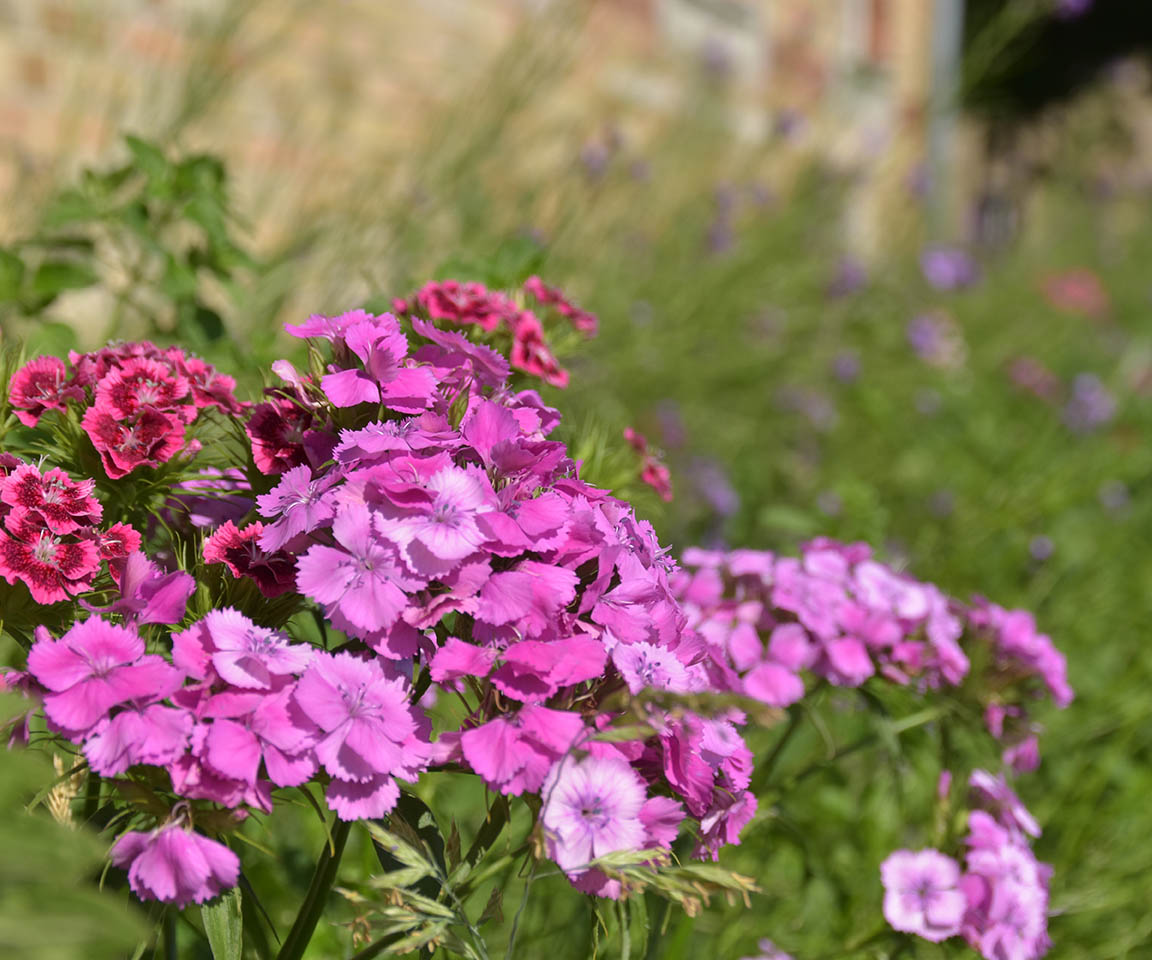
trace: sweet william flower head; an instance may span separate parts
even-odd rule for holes
[[[578,761],[566,760],[557,764],[543,788],[545,802],[541,817],[545,828],[550,854],[559,866],[569,872],[578,872],[594,859],[618,851],[638,850],[644,847],[646,835],[640,815],[647,797],[643,782],[631,766],[620,759],[590,757]]]
[[[959,933],[967,904],[965,894],[959,889],[960,867],[955,861],[936,850],[928,849],[920,851],[900,850],[890,855],[881,865],[881,877],[885,890],[884,917],[894,929],[915,934],[933,942],[939,942]]]

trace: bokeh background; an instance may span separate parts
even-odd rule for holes
[[[1077,702],[1045,716],[1044,763],[1020,788],[1045,828],[1036,852],[1053,865],[1053,958],[1152,958],[1152,379],[1152,5],[1142,0],[392,0],[0,0],[0,334],[38,351],[95,346],[110,336],[183,340],[258,389],[272,360],[295,349],[280,332],[283,322],[387,301],[436,276],[514,287],[536,271],[601,318],[597,340],[559,344],[573,384],[547,393],[604,482],[635,495],[666,541],[787,550],[815,534],[870,541],[885,558],[961,597],[974,593],[1030,609],[1067,655]],[[812,777],[795,797],[762,811],[727,864],[762,883],[754,909],[720,904],[669,931],[659,956],[741,957],[768,934],[802,958],[893,955],[863,941],[879,916],[878,860],[910,835],[898,786],[917,759],[894,743],[880,756]],[[559,880],[532,895],[519,944],[523,956],[590,957],[590,905],[567,905]],[[617,438],[626,424],[642,430],[671,466],[676,498],[668,505],[633,483],[628,459],[596,462],[594,438]],[[313,838],[281,846],[263,878],[276,919],[290,916],[314,852]],[[342,955],[348,929],[336,925],[314,944],[315,957]],[[918,956],[961,956],[963,949],[922,945]]]

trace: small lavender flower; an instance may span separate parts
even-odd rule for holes
[[[1073,378],[1072,394],[1063,411],[1063,419],[1067,427],[1077,433],[1089,433],[1111,421],[1116,414],[1117,402],[1096,374],[1082,373]]]
[[[955,291],[973,285],[979,277],[975,263],[967,253],[957,248],[948,248],[942,247],[928,249],[922,254],[920,262],[922,273],[929,284],[939,291]]]
[[[717,461],[705,458],[697,458],[691,463],[690,476],[695,489],[716,514],[727,517],[736,513],[740,506],[740,498],[722,465]]]
[[[853,383],[858,379],[860,372],[860,359],[857,351],[845,350],[838,353],[833,361],[832,367],[834,376],[843,383]]]
[[[838,299],[847,297],[863,289],[867,284],[867,273],[862,263],[850,256],[844,256],[838,262],[835,272],[826,289],[826,294],[829,298]]]
[[[1032,538],[1029,545],[1029,552],[1032,559],[1039,563],[1046,561],[1053,555],[1055,548],[1053,540],[1049,537],[1045,535],[1037,535]]]

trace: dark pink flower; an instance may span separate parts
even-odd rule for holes
[[[92,495],[95,485],[95,480],[74,481],[62,470],[54,468],[43,474],[33,466],[25,464],[17,467],[0,485],[0,500],[13,508],[11,515],[13,522],[18,522],[29,512],[34,511],[48,530],[54,534],[69,534],[82,527],[98,523],[102,515],[102,506]]]
[[[179,416],[150,407],[141,407],[131,417],[122,417],[112,409],[99,405],[88,407],[81,423],[100,455],[107,475],[114,480],[124,476],[141,466],[154,467],[171,459],[185,446],[185,423]]]
[[[66,411],[68,400],[81,401],[84,397],[84,390],[69,381],[65,364],[58,358],[51,356],[42,356],[33,360],[12,375],[9,385],[9,400],[19,420],[27,426],[36,427],[40,417],[48,410]]]
[[[9,516],[7,530],[0,530],[0,573],[10,584],[25,583],[36,603],[51,604],[75,595],[91,588],[91,579],[99,570],[101,561],[97,544],[89,539],[58,536],[31,518],[15,524]]]
[[[489,333],[494,330],[505,320],[519,311],[516,305],[504,295],[489,290],[480,283],[462,283],[452,280],[427,283],[415,296],[415,301],[432,319],[445,320],[455,324],[476,324]]]
[[[527,311],[521,311],[516,317],[512,328],[513,340],[510,356],[511,366],[543,379],[547,383],[560,388],[568,387],[569,373],[562,368],[545,339],[543,329],[535,315]]]
[[[523,284],[523,289],[537,300],[540,304],[553,307],[557,312],[569,320],[573,328],[589,337],[595,336],[598,330],[598,321],[595,315],[581,309],[571,302],[560,289],[546,285],[540,277],[533,275]]]
[[[279,397],[255,407],[246,426],[246,431],[251,441],[254,460],[258,469],[264,474],[279,474],[308,461],[305,443],[306,435],[312,427],[314,419],[313,414],[289,398]]]
[[[188,379],[174,372],[170,364],[146,358],[134,358],[109,371],[97,384],[94,405],[104,408],[119,420],[131,419],[143,408],[153,408],[174,414],[189,423],[196,415],[196,407],[183,403],[190,390]]]
[[[232,521],[227,521],[204,542],[203,556],[206,563],[224,563],[234,576],[251,578],[266,597],[278,596],[293,588],[296,576],[296,562],[293,556],[283,551],[266,552],[259,544],[265,526],[258,521],[239,529]]]

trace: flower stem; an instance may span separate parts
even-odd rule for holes
[[[325,843],[317,863],[308,891],[282,947],[276,960],[300,960],[304,953],[323,912],[329,892],[335,880],[341,859],[351,827],[351,822],[336,819],[331,830],[331,846]]]
[[[753,794],[758,795],[767,785],[778,761],[784,750],[799,728],[803,715],[802,710],[798,707],[793,707],[790,711],[788,724],[764,762],[756,768],[751,779],[749,788]]]

